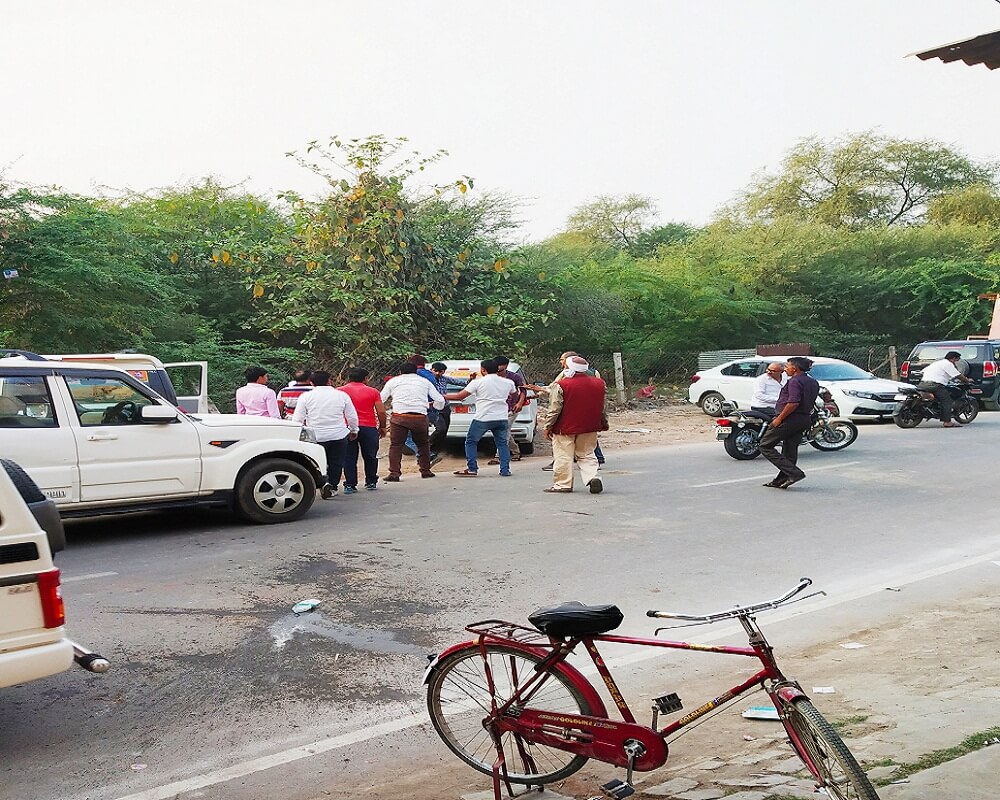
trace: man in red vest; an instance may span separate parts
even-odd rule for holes
[[[573,491],[573,470],[574,456],[580,469],[582,479],[593,495],[603,492],[603,483],[598,474],[599,465],[595,453],[598,432],[609,430],[605,411],[606,385],[602,379],[588,374],[589,364],[581,356],[569,356],[562,376],[549,387],[549,405],[544,427],[546,437],[551,440],[553,449],[553,485],[543,491],[551,493],[568,493]]]

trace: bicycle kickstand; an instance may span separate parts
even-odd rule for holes
[[[491,730],[491,735],[497,750],[497,758],[493,765],[492,772],[492,781],[495,800],[503,800],[501,786],[506,787],[507,795],[511,798],[521,797],[535,791],[540,793],[544,791],[544,786],[539,783],[538,787],[528,784],[524,791],[516,794],[509,779],[506,763],[506,758],[502,744],[498,737]],[[526,759],[526,763],[533,764],[518,740],[518,746],[521,751],[522,758]]]

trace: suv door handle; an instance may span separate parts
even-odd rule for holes
[[[116,440],[119,438],[117,434],[89,434],[87,437],[87,441],[93,441]]]

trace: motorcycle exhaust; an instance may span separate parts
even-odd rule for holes
[[[108,671],[111,666],[110,662],[102,656],[98,654],[88,650],[75,642],[71,642],[74,654],[74,660],[78,665],[87,670],[94,673],[102,674]]]

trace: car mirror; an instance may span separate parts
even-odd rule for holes
[[[141,407],[141,418],[144,423],[168,423],[177,419],[177,410],[169,406],[163,405],[146,405]]]

